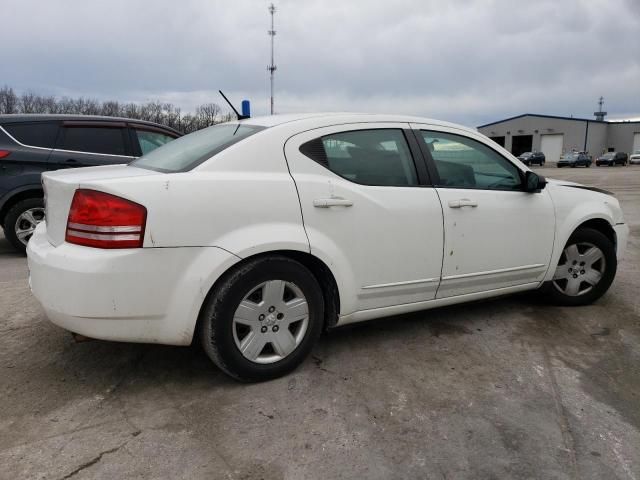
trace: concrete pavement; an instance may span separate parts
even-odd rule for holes
[[[628,254],[609,293],[591,307],[553,308],[525,295],[388,318],[336,330],[324,336],[304,366],[285,378],[261,384],[241,385],[227,378],[211,364],[198,346],[183,348],[101,342],[74,343],[69,334],[49,323],[29,291],[25,258],[13,253],[0,236],[0,478],[82,479],[86,478],[291,479],[365,478],[477,479],[506,478],[640,480],[640,167],[561,169],[536,169],[543,174],[613,190],[621,201],[631,230]]]

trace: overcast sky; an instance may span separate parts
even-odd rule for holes
[[[277,113],[308,111],[354,111],[416,114],[474,126],[524,112],[591,117],[601,94],[610,118],[640,117],[640,0],[280,0],[276,3],[276,109]],[[8,84],[19,91],[131,101],[169,100],[188,112],[202,102],[221,102],[216,90],[220,88],[237,102],[249,97],[255,115],[268,112],[269,17],[265,0],[0,0],[3,21],[0,30],[0,85]]]

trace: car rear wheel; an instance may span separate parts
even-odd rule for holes
[[[617,263],[615,247],[612,241],[599,231],[587,228],[577,229],[569,239],[561,255],[552,280],[544,285],[543,289],[548,295],[553,303],[561,305],[574,306],[590,304],[602,296],[609,288],[615,276],[617,268]]]
[[[25,252],[27,244],[33,233],[38,223],[44,220],[45,213],[44,208],[44,202],[42,198],[29,198],[18,202],[9,210],[4,220],[4,232],[6,237],[15,249],[21,252]]]
[[[227,374],[241,381],[263,381],[281,376],[295,369],[311,351],[321,332],[324,314],[324,304],[320,286],[311,272],[300,263],[283,256],[268,256],[250,261],[226,275],[208,297],[200,317],[200,335],[204,349],[213,362]]]

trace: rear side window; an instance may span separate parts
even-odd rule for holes
[[[134,129],[139,146],[141,154],[144,155],[169,142],[175,139],[173,137],[160,132],[138,129]]]
[[[343,178],[360,184],[382,186],[413,186],[418,184],[415,166],[407,142],[401,129],[376,129],[372,130],[358,130],[333,134],[322,137],[303,144],[300,148],[301,153],[316,161]]]
[[[57,147],[62,149],[91,153],[126,156],[125,139],[125,132],[124,128],[115,127],[69,126],[64,128],[64,132],[62,144]]]
[[[264,127],[241,124],[220,124],[200,130],[177,139],[144,155],[130,164],[132,166],[170,173],[187,171],[192,169],[230,146],[264,129]]]
[[[31,123],[14,123],[2,125],[4,129],[19,142],[25,145],[46,148],[54,148],[58,130],[58,124],[53,122],[33,122]]]

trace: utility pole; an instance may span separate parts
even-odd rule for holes
[[[276,34],[274,27],[274,15],[276,11],[276,7],[271,3],[267,10],[270,12],[271,18],[271,28],[268,32],[271,39],[271,62],[267,69],[270,73],[270,112],[272,116],[274,113],[274,73],[277,68],[274,62],[274,38]]]

